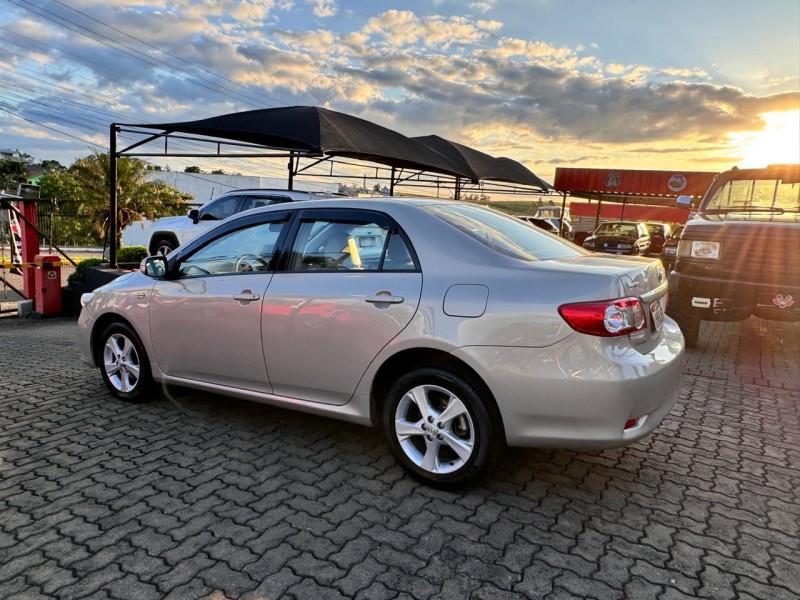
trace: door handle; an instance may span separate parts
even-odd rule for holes
[[[394,296],[389,293],[379,293],[373,296],[369,296],[365,298],[365,302],[376,304],[398,304],[404,302],[404,298],[401,296]]]
[[[260,295],[252,293],[250,290],[243,290],[242,292],[233,295],[233,299],[242,302],[249,302],[256,301],[260,299]]]

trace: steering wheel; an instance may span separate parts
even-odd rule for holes
[[[268,261],[264,259],[264,258],[254,254],[244,254],[238,258],[235,268],[235,272],[251,272],[257,270],[267,270],[269,265]],[[260,263],[262,268],[256,269],[254,263]]]

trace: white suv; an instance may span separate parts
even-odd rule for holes
[[[166,254],[200,234],[217,222],[234,214],[247,210],[279,203],[333,197],[338,195],[331,193],[270,189],[239,189],[221,195],[198,209],[192,209],[187,216],[166,217],[154,221],[149,229],[149,237],[148,250],[150,254]]]

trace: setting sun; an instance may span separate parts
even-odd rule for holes
[[[761,114],[766,124],[762,131],[731,134],[730,138],[735,147],[741,152],[741,160],[740,167],[762,167],[772,164],[787,164],[800,162],[800,111],[787,111]]]

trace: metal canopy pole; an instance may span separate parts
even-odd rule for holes
[[[601,213],[602,197],[598,197],[598,202],[596,216],[594,227],[595,231],[599,225],[600,215]]]
[[[290,152],[288,164],[289,175],[288,176],[288,190],[293,190],[294,170],[294,155]]]
[[[567,193],[565,190],[563,193],[563,198],[562,202],[560,222],[559,229],[559,236],[564,238],[564,231],[565,227],[564,226],[565,212]]]
[[[395,177],[396,171],[394,165],[391,169],[390,190],[390,196],[394,196]]]
[[[109,260],[111,268],[117,268],[117,231],[118,227],[117,216],[118,205],[117,190],[117,134],[119,127],[114,122],[110,126],[109,168],[109,182],[110,202],[109,225],[109,236],[112,238],[109,241]]]

